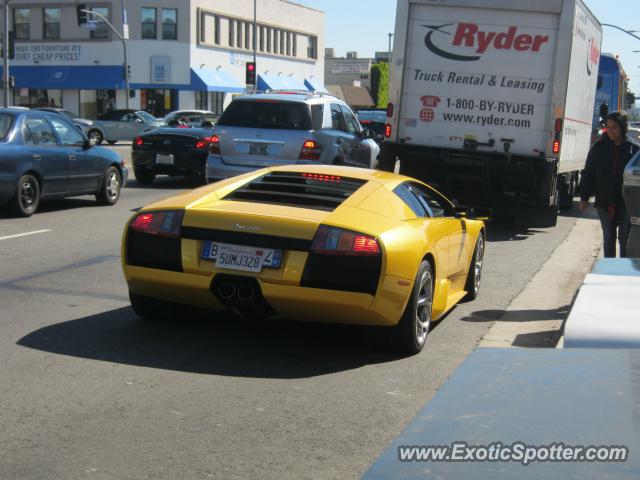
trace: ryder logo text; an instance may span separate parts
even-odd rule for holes
[[[534,35],[519,32],[515,25],[499,31],[485,31],[476,23],[458,23],[454,33],[443,29],[456,24],[450,23],[436,26],[430,25],[422,25],[429,30],[425,37],[425,46],[433,53],[444,58],[457,61],[472,61],[479,60],[483,54],[490,50],[513,50],[521,52],[539,52],[542,46],[549,41],[549,35]],[[474,55],[464,55],[450,51],[447,47],[446,43],[451,47],[469,47],[473,49]],[[451,39],[445,43],[445,35]]]

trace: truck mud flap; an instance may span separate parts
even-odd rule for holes
[[[556,205],[545,207],[531,207],[527,206],[517,207],[513,208],[513,223],[517,226],[532,228],[551,228],[556,226],[558,215],[558,206]]]

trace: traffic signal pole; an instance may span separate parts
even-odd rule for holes
[[[9,1],[5,0],[4,5],[4,14],[3,22],[4,26],[3,43],[3,85],[4,107],[6,108],[10,106],[9,93],[9,83],[10,85],[9,76]]]
[[[125,85],[126,92],[125,93],[126,109],[129,110],[130,108],[130,100],[129,93],[130,89],[129,76],[128,61],[127,42],[124,36],[109,22],[107,18],[100,14],[89,10],[84,9],[80,9],[77,11],[86,13],[88,15],[95,16],[101,19],[112,31],[121,41],[123,46],[123,59],[124,65],[123,65]]]

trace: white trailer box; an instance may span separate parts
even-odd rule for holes
[[[554,225],[557,212],[557,183],[570,196],[589,150],[601,39],[601,25],[580,0],[438,0],[398,0],[394,46],[390,73],[390,116],[382,162],[387,169],[399,157],[402,172],[430,181],[454,198],[464,199],[466,203],[492,207],[504,206],[542,207]]]

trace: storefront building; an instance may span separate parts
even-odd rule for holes
[[[126,14],[121,0],[86,3],[86,8],[105,16],[119,32],[128,31],[128,68],[124,69],[124,45],[103,21],[97,21],[92,30],[77,25],[76,2],[13,0],[10,5],[10,26],[16,38],[15,58],[10,61],[10,73],[15,82],[10,97],[14,105],[30,107],[47,106],[62,107],[91,120],[111,109],[125,107],[128,93],[130,108],[145,110],[158,117],[177,109],[203,109],[221,112],[234,95],[245,92],[245,63],[253,60],[254,37],[257,54],[258,89],[323,89],[324,59],[317,54],[323,50],[324,13],[284,0],[258,0],[257,23],[253,23],[253,0],[223,0],[212,2],[205,0],[126,0]],[[125,90],[125,72],[129,75],[130,91]]]

